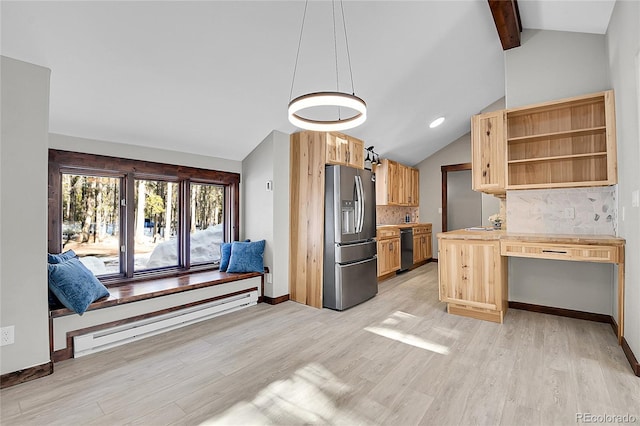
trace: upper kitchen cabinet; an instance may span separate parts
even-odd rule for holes
[[[506,114],[507,126],[507,189],[575,187],[611,185],[617,183],[617,167],[614,98],[613,90],[508,110]]]
[[[326,133],[326,160],[327,164],[347,165],[355,168],[364,169],[364,142],[356,138],[342,134],[333,132]]]
[[[409,168],[409,172],[411,180],[409,196],[409,201],[410,205],[415,206],[419,206],[419,170],[414,168]]]
[[[376,166],[376,205],[382,205],[405,206],[412,206],[417,207],[419,204],[419,170],[412,168],[388,159],[384,159]]]
[[[503,194],[505,190],[505,141],[506,137],[505,128],[505,110],[476,115],[472,117],[471,135],[472,143],[472,186],[473,190],[493,194]]]
[[[612,185],[617,183],[617,165],[614,97],[613,90],[478,115],[472,118],[472,177],[474,190],[494,194],[502,194],[505,190],[522,189],[579,187]]]

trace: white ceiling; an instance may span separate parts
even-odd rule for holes
[[[290,134],[296,130],[286,118],[304,1],[236,1],[55,2],[1,1],[1,47],[3,55],[51,68],[50,132],[241,160],[274,129]],[[486,0],[444,1],[344,1],[355,93],[368,103],[368,120],[363,126],[345,132],[362,139],[380,154],[412,166],[469,131],[470,116],[504,96],[504,68],[503,53]],[[309,7],[292,97],[313,91],[336,89],[330,1],[311,1]],[[565,1],[519,0],[523,27],[605,33],[614,1]],[[342,38],[338,32],[340,80],[340,91],[350,91]],[[429,130],[428,123],[443,114],[447,119],[442,126]]]

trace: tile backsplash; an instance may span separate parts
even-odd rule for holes
[[[409,214],[410,222],[419,222],[419,207],[386,206],[376,206],[376,224],[380,225],[385,224],[395,224],[404,223],[406,219],[406,215]]]
[[[583,188],[527,190],[507,191],[507,228],[509,232],[524,233],[586,234],[617,235],[617,186]]]

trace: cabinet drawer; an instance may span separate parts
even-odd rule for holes
[[[422,225],[414,227],[413,228],[413,235],[427,234],[432,232],[432,227],[429,223],[429,225]]]
[[[501,241],[501,254],[504,256],[525,257],[547,259],[582,261],[612,263],[618,263],[618,247],[612,246],[577,245],[569,244],[565,245],[559,244],[553,244]]]
[[[381,228],[377,229],[377,240],[392,238],[396,238],[400,236],[400,229],[398,228]]]

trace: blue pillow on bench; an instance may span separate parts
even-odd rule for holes
[[[254,242],[233,242],[231,248],[231,253],[227,272],[233,273],[248,272],[255,272],[264,273],[264,262],[263,258],[265,246],[265,240],[261,240]]]
[[[48,263],[53,264],[61,263],[76,257],[76,253],[72,250],[69,250],[65,252],[60,254],[48,254]]]
[[[219,270],[222,272],[226,272],[228,268],[231,252],[232,243],[222,243],[220,247],[221,252],[221,256]],[[246,239],[245,242],[250,242],[250,239]]]
[[[81,315],[83,314],[91,303],[110,294],[106,287],[99,281],[91,271],[86,268],[77,258],[73,258],[66,261],[59,263],[48,264],[48,284],[51,291],[65,307]]]

